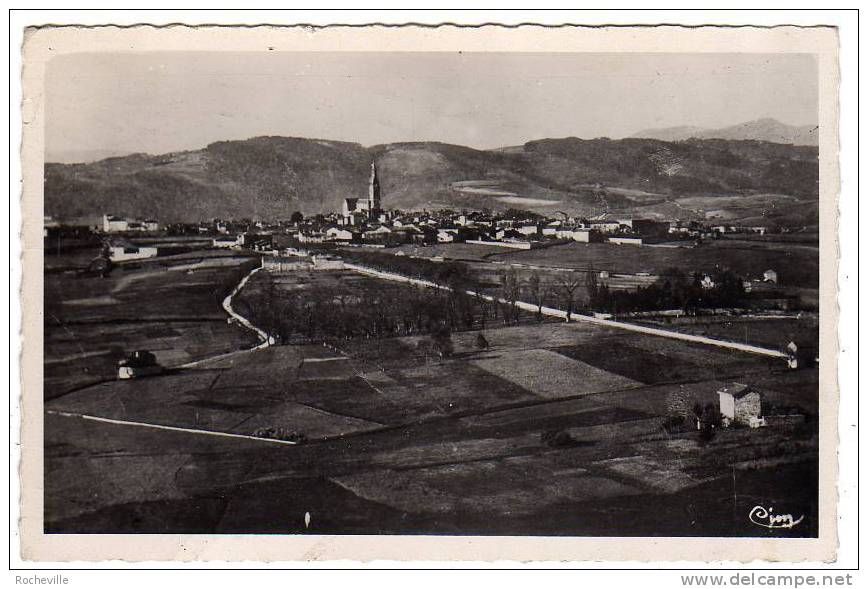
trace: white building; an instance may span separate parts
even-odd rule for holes
[[[123,244],[113,244],[109,246],[111,260],[117,262],[150,258],[158,256],[158,248],[151,246],[140,246],[130,243]]]
[[[643,242],[642,238],[634,237],[611,237],[607,239],[609,243],[621,245],[639,245],[641,246]]]
[[[129,224],[127,220],[123,218],[112,215],[105,214],[103,217],[103,231],[107,233],[122,232],[129,230]]]
[[[752,427],[758,427],[765,425],[762,419],[762,398],[760,394],[746,385],[739,383],[734,383],[719,390],[719,410],[725,424],[738,423]]]
[[[455,233],[443,230],[438,230],[437,235],[437,239],[438,243],[449,243],[454,242],[455,238]]]
[[[233,248],[239,245],[238,238],[230,236],[222,236],[212,239],[212,247],[223,248]]]
[[[590,240],[591,230],[584,228],[571,228],[569,229],[564,229],[557,231],[556,236],[560,239],[570,239],[579,242],[588,243]]]
[[[336,227],[332,227],[326,230],[326,239],[332,241],[351,241],[353,238],[353,232],[346,229]]]
[[[616,232],[621,228],[621,224],[617,221],[593,221],[589,224],[591,229],[594,229],[603,233],[612,233]]]

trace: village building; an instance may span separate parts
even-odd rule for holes
[[[141,232],[155,232],[159,230],[159,222],[153,219],[142,220],[132,220],[113,215],[103,214],[102,231],[106,233]]]
[[[273,236],[269,233],[265,233],[243,232],[238,239],[238,244],[242,247],[248,249],[252,249],[260,251],[270,249],[272,245]]]
[[[262,267],[266,270],[272,272],[286,272],[302,270],[308,270],[313,268],[313,261],[295,256],[268,256],[262,258]]]
[[[670,223],[666,221],[661,221],[649,219],[633,219],[628,223],[634,233],[643,237],[663,237],[669,234],[670,227]]]
[[[437,243],[451,243],[455,241],[457,233],[457,231],[453,230],[448,230],[440,229],[437,233]]]
[[[733,423],[755,427],[759,427],[766,424],[762,418],[762,396],[747,385],[739,383],[732,383],[718,391],[720,406],[719,410],[725,426]]]
[[[326,239],[330,241],[353,241],[356,234],[347,229],[336,227],[328,228],[325,233]]]
[[[602,233],[615,233],[621,229],[621,223],[618,221],[593,221],[589,223],[589,228],[594,229]]]
[[[107,233],[124,232],[130,228],[128,222],[125,218],[105,214],[107,215],[103,215],[103,231]]]
[[[568,239],[579,242],[585,243],[589,243],[593,241],[598,241],[599,232],[589,229],[589,228],[575,227],[576,228],[562,229],[555,234],[560,239]]]
[[[225,235],[222,235],[217,237],[212,240],[212,247],[219,248],[233,248],[238,246],[239,242],[237,237]]]

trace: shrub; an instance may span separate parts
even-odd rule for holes
[[[541,433],[541,441],[548,446],[552,448],[557,448],[570,447],[576,445],[576,441],[566,430],[559,430],[557,431],[549,431]]]

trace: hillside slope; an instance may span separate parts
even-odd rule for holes
[[[138,154],[87,164],[45,164],[45,214],[61,219],[110,213],[172,221],[192,221],[214,217],[269,219],[287,218],[296,209],[308,214],[339,209],[343,198],[366,195],[370,161],[376,160],[380,172],[384,206],[391,208],[523,208],[552,213],[559,211],[582,215],[621,214],[671,218],[750,219],[768,224],[815,224],[818,170],[816,148],[758,142],[711,139],[670,142],[648,139],[545,139],[506,150],[485,151],[439,143],[400,143],[367,147],[352,143],[280,137],[263,137],[214,143],[201,150],[153,156]]]
[[[818,127],[809,125],[805,126],[794,126],[785,124],[771,118],[765,118],[717,129],[707,129],[699,127],[684,126],[644,130],[632,135],[633,138],[648,138],[669,141],[682,141],[690,139],[717,139],[762,141],[803,146],[817,146],[819,139]]]

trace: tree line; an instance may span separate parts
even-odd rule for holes
[[[519,315],[506,310],[515,308],[509,305],[489,300],[481,294],[472,295],[462,290],[392,284],[373,280],[354,281],[353,286],[341,287],[319,285],[296,291],[278,289],[271,273],[264,272],[257,275],[236,299],[239,312],[278,341],[286,343],[302,340],[310,342],[342,340],[357,338],[380,338],[421,334],[429,335],[442,349],[452,332],[487,328],[494,322],[513,323],[519,321]]]
[[[589,307],[595,310],[614,314],[618,313],[672,309],[679,309],[689,311],[704,308],[732,308],[744,305],[746,301],[743,279],[730,270],[722,270],[704,283],[704,275],[700,273],[687,274],[676,268],[670,268],[664,274],[667,278],[647,286],[640,286],[635,290],[611,290],[607,284],[600,284],[595,273],[591,270],[588,274]]]

